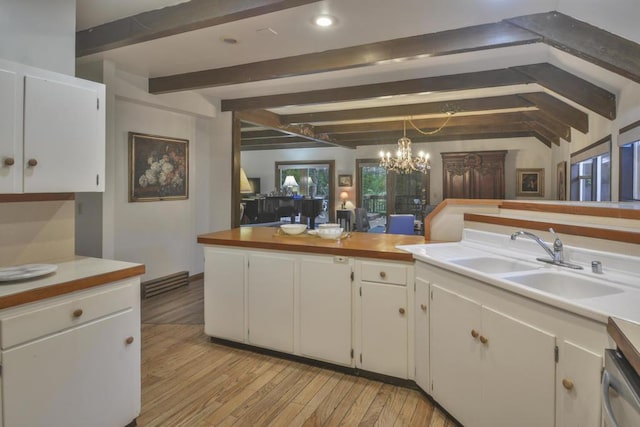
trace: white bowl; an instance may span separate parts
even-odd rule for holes
[[[343,229],[344,228],[337,228],[333,227],[335,228],[320,228],[318,231],[318,236],[325,239],[337,239],[342,235]]]
[[[340,224],[336,223],[323,223],[318,225],[318,229],[339,228],[340,228]]]
[[[307,228],[306,224],[284,224],[280,226],[281,230],[286,234],[293,235],[297,235],[303,233],[306,229]]]

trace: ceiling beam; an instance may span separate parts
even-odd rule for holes
[[[589,130],[589,125],[588,114],[546,93],[540,92],[535,92],[517,95],[530,102],[539,108],[539,110],[561,122],[566,124],[586,134]]]
[[[639,44],[563,14],[556,11],[516,17],[505,21],[538,34],[543,37],[545,43],[634,81],[640,83],[640,48]]]
[[[305,75],[360,67],[400,58],[409,59],[424,56],[432,57],[535,43],[541,41],[541,37],[523,29],[505,22],[499,22],[385,41],[338,49],[227,67],[173,75],[149,79],[149,92],[155,94],[244,83],[300,75]]]
[[[512,69],[499,69],[492,70],[398,81],[302,92],[222,100],[222,111],[235,111],[251,109],[271,108],[292,105],[303,105],[363,99],[385,96],[426,92],[434,92],[453,91],[534,83],[534,80]]]
[[[559,146],[560,144],[560,138],[550,130],[545,127],[537,121],[531,121],[526,124],[538,135],[544,138],[543,143],[547,141],[554,144],[554,145]],[[550,147],[550,143],[548,146]]]
[[[511,112],[507,113],[484,114],[444,117],[418,119],[410,120],[416,127],[426,132],[435,130],[445,125],[441,131],[453,127],[482,125],[489,126],[498,126],[511,123],[524,122],[529,119],[521,112]],[[392,131],[403,131],[405,124],[403,120],[396,120],[394,121],[386,121],[370,122],[317,126],[315,128],[317,132],[333,135],[349,133],[377,132]],[[419,132],[414,129],[410,122],[406,122],[406,129],[413,132]]]
[[[304,138],[310,141],[320,142],[324,144],[335,145],[329,137],[325,134],[315,133],[313,125],[287,125],[282,123],[279,115],[266,110],[244,110],[235,112],[235,116],[242,121],[258,125],[287,134],[292,136]]]
[[[276,149],[291,149],[314,148],[331,147],[335,145],[315,141],[303,140],[296,140],[298,141],[286,142],[279,142],[275,141],[268,143],[243,142],[241,146],[241,151],[273,150]],[[352,147],[344,147],[348,149]]]
[[[179,4],[145,12],[76,32],[76,58],[108,50],[195,30],[222,24],[316,2],[320,0],[192,0]]]
[[[367,108],[340,110],[294,114],[280,115],[281,119],[284,123],[312,123],[336,121],[359,120],[387,117],[407,117],[418,115],[439,114],[449,111],[461,112],[474,111],[499,110],[506,109],[534,107],[534,104],[516,95],[507,95],[503,96],[444,101],[425,103]]]
[[[577,103],[588,109],[597,113],[610,120],[616,119],[616,100],[615,95],[589,82],[559,68],[547,63],[535,64],[512,67],[512,68],[530,78],[542,86]]]
[[[524,122],[512,122],[499,125],[474,125],[462,127],[445,127],[435,135],[425,136],[412,129],[407,131],[406,135],[415,143],[435,141],[444,136],[455,136],[459,139],[467,139],[465,138],[460,138],[470,134],[482,135],[480,134],[498,134],[506,132],[526,132],[531,133],[531,128]],[[332,137],[337,144],[350,145],[354,143],[357,145],[386,145],[395,144],[402,135],[402,132],[394,131],[383,131],[381,132],[368,132],[336,134]]]
[[[282,137],[287,138],[294,138],[295,136],[288,134],[284,134],[280,131],[271,129],[263,130],[242,130],[242,140],[258,140],[263,139],[278,138]]]
[[[538,123],[559,137],[571,143],[571,127],[554,119],[554,118],[541,111],[526,111],[522,113],[529,121]]]

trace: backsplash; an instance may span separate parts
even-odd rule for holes
[[[71,257],[75,255],[75,200],[58,200],[56,201],[39,201],[0,203],[0,266],[6,266],[29,263],[44,263]]]

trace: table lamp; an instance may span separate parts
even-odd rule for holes
[[[340,194],[340,198],[342,202],[342,209],[345,209],[346,207],[346,200],[348,199],[349,195],[347,191],[342,191]]]
[[[298,184],[294,176],[291,175],[287,175],[285,179],[283,185],[289,192],[293,192],[293,187],[298,187]]]
[[[240,171],[240,192],[243,193],[252,193],[253,191],[252,187],[243,168],[241,168]]]

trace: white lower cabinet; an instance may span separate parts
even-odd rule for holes
[[[205,331],[207,335],[240,342],[244,341],[246,331],[245,322],[245,283],[246,257],[243,251],[205,247],[205,273],[204,300]]]
[[[121,282],[112,289],[110,284],[2,311],[0,317],[2,356],[2,418],[4,427],[39,426],[92,426],[103,427],[124,426],[132,422],[139,414],[141,390],[140,363],[139,279]]]
[[[342,365],[352,365],[352,324],[351,277],[353,261],[349,258],[343,257],[302,257],[300,264],[299,339],[301,355]]]
[[[407,282],[413,273],[408,265],[392,263],[365,261],[356,262],[360,275],[359,289],[360,301],[359,308],[360,356],[357,362],[359,367],[365,370],[406,379],[409,371],[409,313],[413,307],[409,305]]]
[[[432,392],[435,399],[466,426],[553,426],[555,413],[554,383],[555,375],[555,340],[554,336],[447,290],[432,283],[431,320],[431,348]]]
[[[414,352],[415,368],[415,381],[418,386],[427,391],[430,389],[429,358],[429,319],[430,303],[429,299],[430,283],[421,278],[416,278],[415,283],[415,301],[414,305],[415,321],[415,348]]]
[[[294,286],[295,260],[291,256],[283,255],[262,254],[252,251],[248,256],[248,342],[253,345],[290,353],[294,351],[294,335],[293,331],[294,315]]]
[[[341,256],[304,254],[282,251],[252,249],[248,250],[214,245],[205,247],[205,333],[209,335],[345,366],[357,367],[369,371],[405,379],[413,377],[414,364],[413,329],[413,293],[406,292],[409,287],[413,291],[413,267],[411,263],[382,261]],[[423,374],[426,369],[424,362],[421,366]]]
[[[601,395],[600,381],[603,362],[602,356],[564,339],[560,346],[560,358],[558,366],[557,394],[558,398],[558,426],[567,427],[597,427],[601,425],[601,407],[600,403]]]

